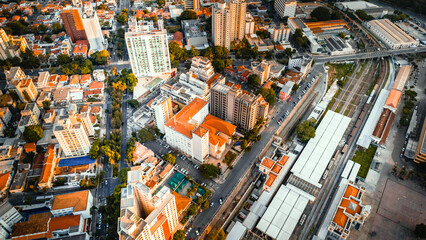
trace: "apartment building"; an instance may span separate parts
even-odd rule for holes
[[[90,53],[92,53],[106,49],[105,44],[106,46],[106,42],[103,36],[102,31],[97,14],[94,10],[92,6],[89,2],[84,2],[90,4],[84,4],[83,7],[83,17],[82,19],[83,27],[85,31],[88,42],[89,40],[90,49]]]
[[[80,11],[76,8],[71,8],[73,9],[65,9],[60,13],[61,15],[62,21],[67,34],[71,39],[73,43],[80,40],[88,40],[83,22]]]
[[[171,97],[167,95],[162,94],[157,97],[151,104],[152,112],[153,110],[154,119],[156,126],[160,131],[160,132],[164,134],[165,132],[164,127],[165,123],[169,121],[173,116]]]
[[[249,13],[246,13],[245,28],[245,34],[248,35],[252,34],[254,33],[255,23],[253,16]]]
[[[196,75],[197,75],[198,79],[199,79],[206,82],[207,81],[215,74],[214,69],[212,65],[210,60],[206,58],[199,56],[197,56],[192,58],[191,66],[190,71]]]
[[[261,62],[259,62],[255,61],[251,63],[252,70],[253,74],[255,74],[259,76],[260,81],[260,85],[263,85],[269,77],[270,67],[270,65],[264,60]]]
[[[28,103],[23,111],[21,111],[21,118],[18,124],[18,128],[21,133],[23,133],[24,132],[26,127],[33,125],[38,125],[39,123],[40,110],[39,109],[36,103]]]
[[[171,70],[170,59],[168,45],[167,31],[163,27],[163,22],[159,20],[155,28],[153,21],[139,21],[134,17],[129,20],[129,31],[125,33],[125,38],[133,73],[136,77],[153,76],[165,73],[169,73]]]
[[[267,116],[269,108],[268,104],[261,95],[256,96],[240,89],[240,86],[236,84],[225,84],[217,83],[212,87],[210,95],[210,113],[215,116],[226,121],[228,121],[237,126],[238,128],[246,130],[251,130],[255,125],[258,118]]]
[[[43,71],[45,72],[40,72],[39,75],[37,82],[37,88],[41,88],[48,87],[48,84],[51,76],[49,71]]]
[[[285,25],[281,23],[280,26],[273,28],[272,36],[272,40],[275,42],[288,42],[290,34],[290,28],[286,27]]]
[[[21,53],[26,51],[28,47],[28,46],[27,42],[25,38],[21,36],[19,39],[16,39],[12,36],[9,37],[3,29],[1,27],[0,32],[0,59],[3,60],[10,58],[18,57],[19,59]]]
[[[186,48],[189,49],[193,46],[198,49],[205,49],[209,47],[208,41],[207,38],[207,33],[204,31],[202,26],[200,20],[196,19],[191,19],[193,20],[182,20],[181,23],[186,43]]]
[[[120,239],[132,239],[149,240],[153,239],[160,240],[166,240],[171,239],[179,223],[177,206],[175,194],[167,187],[164,187],[154,195],[151,194],[149,187],[140,182],[135,182],[122,189],[121,196],[121,207],[120,216],[118,220],[118,233]]]
[[[89,153],[91,146],[87,135],[83,125],[81,122],[76,121],[76,119],[67,115],[62,115],[64,116],[57,117],[53,129],[54,136],[56,137],[63,152],[66,157],[73,157],[85,155]]]
[[[296,10],[297,6],[297,1],[295,0],[276,0],[274,4],[274,8],[275,10],[281,18],[286,17],[294,17],[295,15]]]
[[[12,231],[12,229],[13,225],[22,220],[23,218],[21,214],[7,201],[3,201],[0,205],[0,238],[7,239]]]
[[[225,47],[230,49],[231,43],[235,40],[241,40],[244,38],[246,22],[246,2],[243,0],[232,0],[227,3],[217,3],[213,6],[212,15],[212,37],[214,45],[219,46]]]
[[[3,124],[6,125],[8,124],[12,117],[12,114],[8,107],[3,107],[1,108],[0,109],[0,118]]]
[[[14,80],[22,80],[26,79],[26,76],[22,69],[18,66],[19,67],[12,67],[9,71],[5,71],[6,79],[6,80],[8,84],[12,82]]]
[[[37,89],[31,79],[25,79],[21,81],[17,80],[12,81],[12,85],[13,87],[16,91],[19,97],[22,102],[31,102],[36,100],[38,93]]]

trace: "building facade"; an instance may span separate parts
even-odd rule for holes
[[[160,96],[156,98],[154,102],[151,105],[153,112],[154,117],[156,126],[160,131],[160,132],[164,134],[165,132],[164,127],[165,123],[169,121],[173,116],[172,106],[171,97],[169,96],[164,95],[160,95]]]
[[[295,15],[296,10],[297,6],[297,1],[295,0],[276,0],[274,4],[274,8],[275,10],[281,18],[286,17],[294,17]]]
[[[4,239],[7,239],[9,235],[12,231],[12,226],[23,219],[22,215],[7,201],[4,201],[4,202],[0,204],[0,237]]]
[[[58,117],[57,116],[57,120],[53,129],[53,132],[60,145],[61,148],[66,157],[73,157],[85,155],[89,153],[91,145],[90,144],[89,139],[84,128],[82,123],[78,122],[66,115]]]
[[[36,100],[38,93],[37,89],[31,79],[26,79],[21,81],[17,80],[16,80],[12,83],[19,97],[22,102],[31,102]]]
[[[364,23],[365,26],[390,49],[397,49],[408,48],[412,46],[418,46],[419,42],[415,40],[401,29],[397,26],[387,19],[382,19],[378,20],[372,20]]]
[[[290,34],[290,28],[286,27],[285,25],[281,23],[280,26],[275,27],[273,30],[272,34],[272,38],[274,42],[288,42]]]
[[[125,38],[133,73],[136,77],[153,76],[164,73],[171,72],[170,58],[168,45],[167,32],[162,25],[162,21],[157,21],[157,27],[154,27],[153,22],[137,21],[136,18],[132,18],[129,22],[129,32],[126,31]]]
[[[25,52],[28,47],[27,42],[25,38],[21,36],[19,39],[16,39],[11,36],[10,38],[3,29],[0,29],[0,59],[2,60],[6,60],[7,58],[20,57],[21,52]]]
[[[212,36],[214,45],[219,46],[225,47],[230,49],[231,43],[235,40],[242,40],[244,36],[246,27],[246,2],[243,0],[232,0],[227,3],[217,3],[213,6],[212,21]]]
[[[61,16],[67,35],[69,35],[73,43],[74,43],[79,40],[88,40],[84,26],[81,15],[79,9],[75,8],[71,8],[73,9],[66,9],[61,12]]]
[[[199,56],[195,57],[193,57],[192,60],[190,71],[196,75],[201,80],[206,82],[207,81],[215,74],[214,69],[211,63],[211,61],[203,57]]]

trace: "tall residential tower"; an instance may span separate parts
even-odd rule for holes
[[[212,23],[213,39],[214,45],[219,46],[225,47],[230,49],[231,43],[235,40],[242,40],[244,36],[245,32],[246,17],[246,2],[243,0],[231,0],[227,3],[217,3],[213,6]]]

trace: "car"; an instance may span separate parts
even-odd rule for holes
[[[286,101],[290,102],[292,99],[292,97],[291,97]]]
[[[187,229],[186,234],[189,234],[191,232],[192,228],[191,227]]]
[[[196,230],[195,233],[198,237],[200,234],[198,230]]]
[[[219,200],[219,204],[222,205],[223,203],[223,199],[221,197]]]
[[[295,100],[294,102],[293,100],[293,104],[296,104]]]
[[[195,168],[195,169],[199,169],[199,168],[198,164]]]
[[[210,205],[210,207],[213,207],[214,206],[214,202],[211,202]]]

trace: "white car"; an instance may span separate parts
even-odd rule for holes
[[[198,237],[200,235],[198,230],[195,231],[195,232]]]

